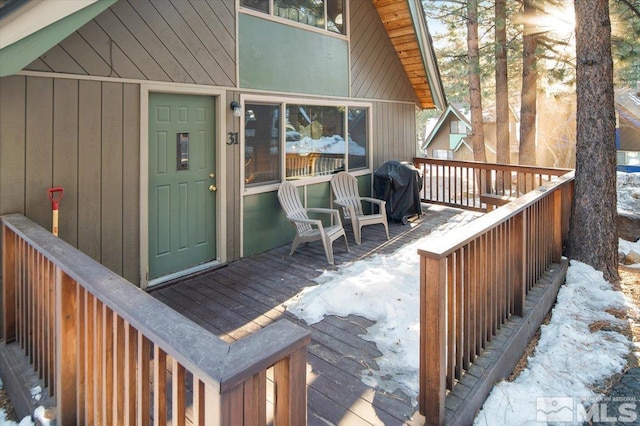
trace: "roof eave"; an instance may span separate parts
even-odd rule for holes
[[[420,50],[423,65],[425,69],[434,104],[438,110],[443,111],[447,108],[448,104],[442,83],[432,39],[428,29],[428,26],[420,0],[406,0],[408,3]],[[420,105],[424,108],[426,106]]]

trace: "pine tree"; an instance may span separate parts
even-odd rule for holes
[[[576,79],[577,101],[577,133],[575,187],[567,254],[571,258],[586,263],[603,272],[604,278],[610,281],[619,280],[617,255],[618,235],[617,229],[615,123],[613,80],[613,66],[611,46],[611,27],[608,0],[575,0],[576,28]]]

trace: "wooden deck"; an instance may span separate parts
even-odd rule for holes
[[[317,284],[313,281],[325,269],[335,268],[328,265],[321,244],[317,242],[299,248],[293,256],[289,256],[290,244],[264,253],[237,261],[211,272],[160,288],[149,290],[150,294],[229,342],[239,339],[279,319],[286,318],[311,330],[312,340],[308,352],[308,425],[423,425],[424,417],[419,414],[416,403],[400,392],[390,394],[380,389],[370,387],[361,381],[361,371],[370,366],[376,366],[376,359],[381,356],[375,344],[358,337],[373,321],[357,316],[342,317],[330,316],[310,327],[286,311],[283,303],[306,287]],[[455,208],[424,206],[424,216],[414,218],[408,225],[390,224],[390,240],[386,241],[382,225],[363,227],[362,245],[356,246],[350,226],[345,226],[351,252],[346,252],[341,239],[333,243],[336,267],[361,259],[374,253],[389,253],[418,238],[423,237],[461,211]]]

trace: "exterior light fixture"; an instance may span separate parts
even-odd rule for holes
[[[242,108],[240,104],[236,101],[235,100],[231,102],[230,107],[233,111],[234,118],[235,117],[242,117]]]

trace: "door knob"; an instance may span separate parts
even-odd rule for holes
[[[217,189],[215,185],[210,185],[209,187],[209,191],[211,192],[215,192]]]
[[[215,179],[215,173],[210,173],[209,177],[213,179],[214,177]]]

